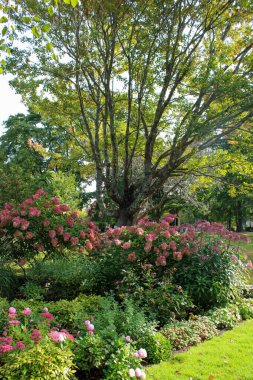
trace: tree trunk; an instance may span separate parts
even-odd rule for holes
[[[240,201],[237,202],[236,223],[236,231],[238,232],[242,232],[243,230],[243,217],[242,202]]]
[[[124,226],[129,226],[133,224],[134,216],[129,212],[128,208],[120,208],[119,210],[119,214],[117,222],[117,226],[119,227]]]

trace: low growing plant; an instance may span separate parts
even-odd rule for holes
[[[166,338],[170,340],[173,350],[183,350],[191,346],[196,345],[200,343],[205,340],[210,339],[218,334],[215,324],[210,318],[206,317],[194,317],[196,318],[186,321],[178,321],[168,325],[164,326],[161,332]]]

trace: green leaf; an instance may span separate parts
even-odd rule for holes
[[[34,19],[33,20],[37,22],[40,22],[41,21],[40,17],[36,16],[32,18]]]
[[[1,64],[4,68],[6,65],[6,61],[3,59],[2,58]]]
[[[46,48],[48,51],[52,51],[53,49],[53,44],[50,42],[46,44]]]
[[[72,7],[76,7],[78,4],[78,0],[71,0],[71,3]]]
[[[32,28],[32,32],[35,37],[40,37],[41,33],[41,31],[39,27],[37,26],[33,26]]]
[[[4,70],[2,69],[4,68],[0,67],[0,74],[2,74]]]
[[[31,18],[29,17],[23,17],[22,20],[25,24],[29,24],[31,22]]]
[[[63,3],[70,4],[71,2],[71,0],[62,0],[65,2]]]
[[[44,24],[42,27],[42,31],[46,33],[50,31],[51,29],[51,28],[50,24]]]
[[[58,61],[58,57],[54,52],[52,55],[52,58],[56,61]]]
[[[5,26],[2,30],[2,36],[6,36],[4,35],[6,34],[8,30],[7,26]]]
[[[54,12],[52,5],[51,7],[50,5],[47,9],[50,16],[53,16]]]
[[[2,16],[0,19],[0,23],[4,23],[8,21],[8,18],[6,16]]]

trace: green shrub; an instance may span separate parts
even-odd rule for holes
[[[227,254],[226,252],[216,253],[209,249],[209,243],[199,251],[201,252],[187,257],[179,263],[173,277],[173,281],[177,284],[181,285],[187,292],[192,299],[194,304],[200,308],[209,309],[215,307],[222,306],[234,300],[237,296],[241,294],[241,287],[244,281],[243,276],[244,270],[242,266],[236,261],[231,260],[231,255]]]
[[[158,333],[155,333],[143,336],[138,342],[137,345],[138,348],[145,347],[148,353],[147,361],[152,364],[160,363],[160,362],[164,361],[168,361],[171,357],[172,353],[171,344],[169,340],[163,335],[161,333],[157,332]]]
[[[253,299],[238,299],[236,303],[238,307],[239,312],[242,319],[245,320],[253,318]]]
[[[0,297],[5,297],[11,299],[13,299],[18,292],[18,289],[20,285],[22,279],[15,274],[15,273],[10,267],[4,266],[4,263],[0,263]]]
[[[164,326],[161,332],[166,338],[170,340],[173,349],[178,350],[185,349],[191,346],[198,344],[204,340],[210,339],[219,333],[218,332],[213,321],[207,317],[195,317],[197,318],[187,321],[180,321]]]
[[[97,272],[96,263],[82,256],[74,256],[70,254],[70,258],[55,258],[54,260],[40,261],[27,272],[28,281],[33,283],[43,288],[44,290],[44,297],[46,300],[73,299],[79,294],[83,292],[90,294],[95,286],[96,274]]]
[[[226,307],[222,308],[218,308],[211,310],[208,314],[210,318],[214,323],[218,329],[232,329],[241,319],[240,312],[238,306],[234,304],[235,305],[229,305]]]
[[[20,290],[25,299],[27,299],[38,300],[38,301],[43,299],[44,289],[40,286],[32,282],[29,282],[29,281],[20,287]]]
[[[66,380],[75,379],[73,367],[73,354],[70,349],[64,347],[64,349],[60,346],[48,342],[47,345],[36,345],[29,350],[25,349],[17,353],[14,351],[10,352],[5,358],[5,362],[0,368],[0,375],[2,379],[11,380],[25,380],[30,379],[53,380]]]

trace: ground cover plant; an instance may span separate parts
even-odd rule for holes
[[[192,347],[188,352],[176,355],[171,361],[154,366],[148,368],[147,380],[174,380],[178,379],[183,380],[188,380],[191,378],[195,380],[203,380],[207,379],[220,380],[226,379],[233,380],[251,380],[253,367],[252,362],[252,356],[253,352],[252,341],[253,321],[250,320],[235,327],[232,331],[226,332],[220,336],[204,343],[196,347]]]

